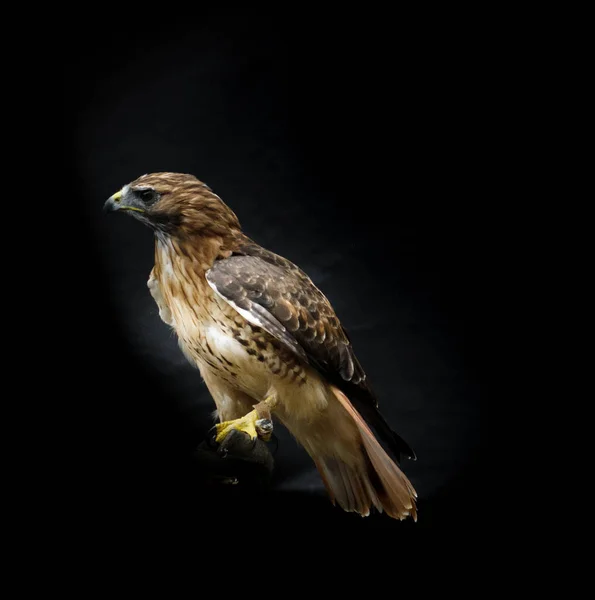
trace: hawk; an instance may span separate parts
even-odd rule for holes
[[[106,200],[105,210],[127,213],[152,229],[155,236],[155,263],[147,284],[158,306],[161,319],[175,330],[181,349],[190,362],[197,366],[215,402],[220,422],[216,426],[216,442],[222,442],[233,429],[267,440],[273,431],[272,414],[285,426],[313,459],[332,501],[344,509],[367,517],[372,507],[396,519],[417,518],[415,489],[398,465],[402,454],[413,459],[416,455],[402,438],[393,432],[378,410],[378,403],[346,333],[327,298],[301,269],[287,259],[268,251],[243,234],[237,215],[205,184],[190,174],[156,173],[141,176]]]

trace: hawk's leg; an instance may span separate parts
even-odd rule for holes
[[[273,394],[267,397],[266,399],[254,406],[253,410],[241,418],[229,421],[225,421],[216,425],[217,434],[215,440],[219,443],[225,439],[232,430],[238,430],[247,433],[252,440],[258,437],[265,441],[269,440],[273,431],[273,426],[271,418],[271,412],[277,404],[277,397]]]

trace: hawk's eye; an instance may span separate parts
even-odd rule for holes
[[[159,195],[153,188],[149,187],[139,187],[134,190],[136,196],[140,199],[142,203],[148,206],[152,205],[159,200]]]

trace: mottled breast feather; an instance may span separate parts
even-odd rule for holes
[[[247,243],[240,246],[231,257],[216,261],[206,275],[207,280],[213,289],[248,320],[264,329],[331,380],[336,380],[338,375],[343,382],[351,383],[370,394],[370,403],[377,404],[366,384],[366,376],[354,353],[348,337],[329,302],[307,275],[291,262],[255,244]]]

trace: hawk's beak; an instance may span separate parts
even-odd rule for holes
[[[110,197],[105,203],[103,209],[104,213],[107,213],[119,210],[121,206],[122,191],[119,191]]]
[[[125,205],[122,203],[123,191],[121,190],[110,197],[105,203],[103,209],[104,213],[107,213],[117,211],[132,211],[142,213],[147,212],[142,208],[136,207],[138,206]],[[134,202],[134,198],[132,198],[130,202]]]

